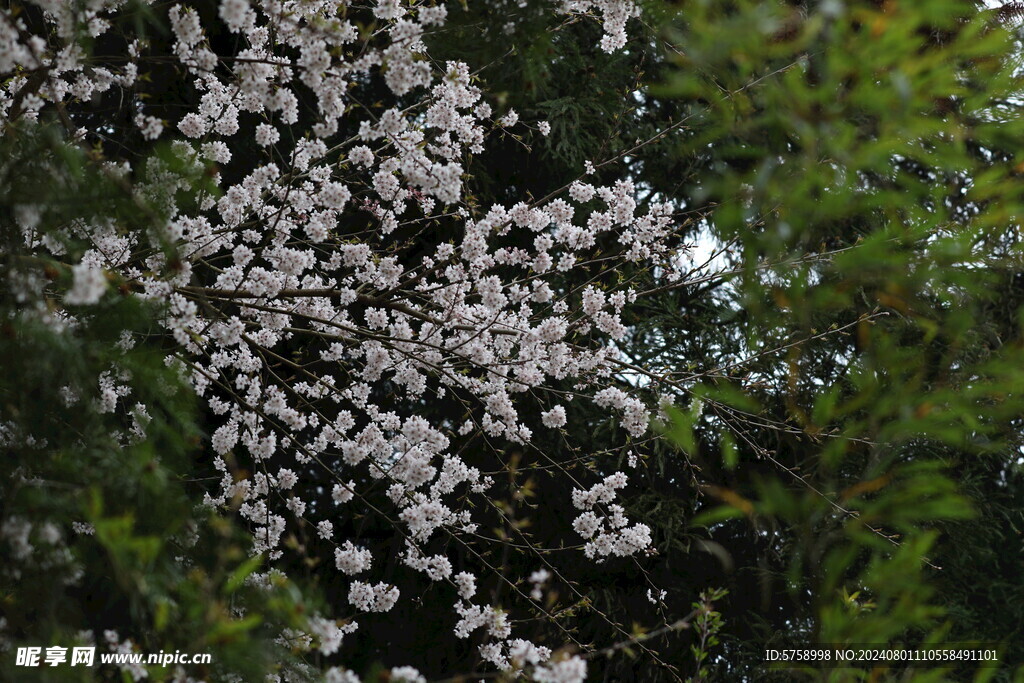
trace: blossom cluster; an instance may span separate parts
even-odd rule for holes
[[[144,236],[110,223],[67,225],[64,231],[92,246],[70,266],[72,285],[62,299],[70,315],[84,315],[119,282],[137,296],[164,305],[166,333],[177,345],[166,361],[185,375],[215,421],[208,444],[220,482],[204,501],[215,510],[234,506],[253,531],[253,551],[275,562],[285,556],[287,534],[308,524],[323,547],[327,565],[348,584],[344,626],[323,617],[311,621],[309,640],[330,656],[357,627],[360,614],[389,612],[403,596],[382,575],[372,549],[355,538],[337,538],[336,530],[372,489],[386,491],[405,569],[449,590],[458,639],[481,632],[480,658],[503,671],[528,671],[536,681],[581,681],[586,661],[516,637],[508,614],[496,605],[472,603],[485,570],[456,567],[442,549],[427,550],[432,538],[478,539],[471,499],[487,510],[494,481],[465,446],[475,442],[531,446],[536,428],[558,430],[566,426],[568,401],[588,401],[612,415],[635,440],[648,433],[651,411],[644,391],[615,381],[628,328],[623,316],[638,292],[615,276],[615,264],[634,266],[672,282],[686,272],[670,205],[654,201],[639,211],[636,188],[628,178],[604,186],[586,174],[544,200],[488,204],[466,198],[467,159],[484,150],[491,132],[524,126],[512,109],[500,114],[463,61],[436,65],[426,55],[425,35],[445,25],[449,10],[443,3],[379,0],[362,9],[346,1],[220,0],[217,19],[237,43],[226,55],[188,2],[169,3],[166,18],[173,35],[172,53],[198,103],[171,122],[159,119],[141,104],[129,120],[144,141],[167,140],[176,164],[156,156],[144,164],[107,163],[109,173],[134,181],[139,198],[168,216]],[[148,51],[144,40],[127,43],[127,59],[96,62],[73,40],[78,26],[100,38],[125,4],[119,0],[96,0],[84,3],[39,2],[48,32],[33,35],[24,19],[0,9],[0,71],[11,77],[0,96],[0,126],[32,122],[44,111],[135,86]],[[653,545],[649,527],[631,522],[616,496],[630,484],[626,473],[616,472],[571,497],[581,513],[572,524],[587,558],[638,557]],[[597,13],[606,32],[599,47],[611,53],[627,44],[626,22],[639,11],[631,0],[555,2],[557,12]],[[108,409],[123,404],[138,410],[137,433],[145,433],[145,406],[132,406],[124,380],[112,372],[97,379]],[[416,411],[424,402],[447,397],[467,406],[462,426],[431,422]],[[25,244],[63,258],[61,243],[23,221]],[[379,80],[393,99],[379,110],[362,105],[354,91]],[[556,577],[544,568],[529,576],[534,601]],[[434,240],[424,225],[443,225],[454,238]],[[241,145],[266,151],[258,162],[235,152]],[[395,669],[391,680],[423,680],[415,670]],[[310,470],[329,480],[327,488],[306,486]],[[353,673],[336,667],[328,680],[355,680]],[[610,252],[616,261],[587,276]],[[177,259],[152,244],[172,243]],[[378,28],[370,36],[359,27],[368,21]],[[4,532],[20,548],[20,531]],[[23,74],[36,68],[43,81]]]

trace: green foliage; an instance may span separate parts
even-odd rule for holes
[[[693,625],[698,641],[690,648],[697,666],[697,675],[688,680],[692,683],[707,680],[712,671],[708,659],[712,649],[719,644],[718,634],[723,628],[723,623],[720,612],[714,610],[713,603],[722,599],[727,595],[727,591],[720,589],[711,589],[701,593],[699,601],[692,604],[696,615]]]
[[[0,548],[8,561],[0,571],[0,609],[4,636],[14,646],[84,645],[80,631],[91,630],[101,652],[107,651],[103,633],[107,628],[132,641],[139,652],[210,653],[213,663],[192,668],[189,675],[213,679],[231,671],[249,681],[297,663],[290,653],[272,643],[282,628],[303,624],[303,601],[294,585],[274,578],[266,590],[246,581],[259,567],[259,558],[248,558],[249,539],[230,520],[213,516],[197,505],[203,491],[192,482],[193,460],[200,437],[193,397],[176,368],[166,365],[159,347],[145,342],[153,335],[160,313],[129,292],[127,284],[114,282],[97,305],[76,309],[74,321],[60,310],[60,295],[72,278],[62,263],[30,256],[26,244],[36,238],[63,242],[68,254],[82,250],[62,229],[70,220],[115,220],[126,230],[160,214],[134,192],[128,180],[105,173],[88,163],[84,152],[61,141],[50,128],[6,132],[0,153],[0,356],[4,359],[0,382],[0,519],[4,528]],[[92,675],[113,676],[116,672],[77,667],[15,668],[13,649],[4,652],[0,669],[18,680],[92,680]],[[102,409],[101,378],[106,372],[128,386],[135,413]],[[172,670],[151,665],[150,678],[162,681]],[[74,524],[91,525],[91,533],[76,533]]]
[[[952,594],[946,561],[965,573],[955,539],[967,530],[1010,526],[1009,498],[1020,501],[1019,426],[1024,382],[1018,292],[1021,119],[1016,37],[987,12],[957,0],[929,0],[917,3],[821,2],[799,7],[780,2],[687,2],[665,35],[677,48],[669,58],[677,63],[656,94],[686,102],[694,133],[675,145],[675,155],[701,159],[707,171],[694,177],[693,203],[705,206],[707,231],[732,247],[729,265],[739,273],[718,290],[719,302],[736,310],[737,332],[716,372],[698,373],[690,394],[704,411],[672,411],[667,433],[701,468],[706,502],[689,524],[736,553],[741,525],[767,541],[757,569],[766,594],[781,588],[788,597],[783,617],[763,615],[761,643],[892,643],[988,639],[1005,643],[1003,676],[1023,661],[1010,633],[966,626],[978,611],[1008,609],[993,598],[970,606]],[[732,644],[734,671],[758,669],[756,653],[739,665],[750,639]],[[916,681],[965,676],[965,671],[905,671]],[[820,675],[830,680],[861,680],[864,670],[838,670]],[[985,490],[1014,491],[993,508]],[[983,585],[988,578],[979,566],[967,585]],[[1019,557],[1019,539],[1008,550]]]

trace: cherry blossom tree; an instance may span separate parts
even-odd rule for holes
[[[86,146],[95,132],[78,125],[68,108],[112,91],[135,92],[145,64],[174,61],[175,73],[199,101],[171,122],[152,115],[137,96],[128,117],[144,139],[164,143],[165,154],[141,162],[99,162],[105,173],[127,184],[153,214],[145,233],[126,231],[114,221],[80,221],[63,227],[67,237],[86,241],[90,248],[68,260],[72,281],[62,303],[81,317],[117,288],[164,307],[163,327],[174,343],[165,358],[189,383],[213,416],[208,446],[222,481],[204,502],[217,511],[235,506],[253,533],[252,553],[269,558],[271,570],[250,580],[270,582],[275,561],[287,565],[286,536],[316,533],[306,552],[348,583],[347,602],[317,621],[312,635],[322,654],[330,656],[367,613],[387,613],[406,597],[380,574],[381,552],[334,531],[338,516],[370,515],[385,523],[401,546],[402,570],[444,587],[457,620],[452,636],[463,639],[482,629],[479,656],[498,670],[526,670],[539,681],[583,680],[585,660],[518,638],[506,608],[476,593],[477,577],[493,572],[487,546],[512,542],[488,536],[479,523],[503,514],[488,494],[498,472],[482,470],[509,447],[530,448],[534,429],[558,430],[566,424],[565,403],[586,400],[617,417],[631,438],[609,448],[627,449],[650,434],[652,414],[666,398],[644,387],[615,381],[625,362],[616,344],[627,334],[621,316],[644,288],[680,282],[690,266],[667,203],[637,213],[636,186],[626,178],[608,186],[587,181],[606,158],[579,169],[578,179],[543,196],[505,204],[464,196],[465,159],[484,150],[490,136],[528,127],[548,135],[547,121],[522,121],[513,109],[497,115],[468,63],[431,61],[423,36],[444,27],[449,9],[442,3],[387,0],[373,3],[224,0],[216,5],[217,41],[209,36],[208,17],[186,2],[152,5],[174,33],[170,54],[154,54],[143,34],[124,33],[119,15],[132,8],[126,2],[43,2],[3,13],[1,71],[12,75],[3,98],[3,125],[9,132],[56,113],[69,139]],[[651,547],[650,527],[629,519],[618,499],[630,484],[625,471],[594,473],[590,482],[564,471],[556,456],[546,454],[577,510],[574,550],[591,560],[643,556]],[[587,13],[602,23],[601,50],[612,53],[627,44],[626,24],[639,10],[630,0],[551,3],[552,23]],[[519,587],[529,577],[499,576],[521,603],[557,623],[538,601],[559,569],[524,537],[514,546],[534,556],[533,591]],[[35,231],[38,209],[29,200],[17,209],[26,245],[68,259],[59,238]],[[97,379],[105,412],[132,400],[127,384],[108,372]],[[430,422],[419,407],[435,400],[460,405],[463,421]],[[358,84],[383,82],[389,103],[368,106],[358,99]],[[82,46],[116,29],[113,53],[93,56]],[[459,546],[465,570],[457,572],[444,547]],[[239,141],[265,151],[236,162]],[[564,645],[583,647],[566,632]],[[70,401],[84,388],[68,386]],[[624,282],[622,267],[637,274]]]

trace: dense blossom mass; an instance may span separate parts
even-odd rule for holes
[[[167,219],[155,220],[148,234],[126,231],[112,221],[70,223],[65,235],[90,244],[82,257],[67,258],[61,239],[36,231],[38,211],[29,198],[16,209],[26,246],[66,260],[72,279],[61,309],[35,312],[55,325],[71,325],[116,288],[164,306],[164,325],[174,344],[165,361],[185,375],[212,415],[208,448],[223,479],[205,500],[215,510],[234,506],[251,525],[253,549],[274,564],[291,552],[281,540],[305,524],[329,553],[321,567],[347,582],[347,603],[311,621],[308,646],[333,655],[364,613],[387,612],[407,596],[381,578],[380,559],[357,539],[338,536],[335,523],[351,513],[378,515],[392,524],[405,570],[446,586],[457,622],[454,638],[486,633],[478,654],[491,666],[548,682],[581,681],[586,675],[585,657],[520,639],[506,612],[476,591],[489,566],[457,567],[429,541],[443,535],[470,549],[486,542],[474,510],[487,509],[494,476],[480,470],[476,449],[531,445],[532,428],[563,429],[570,401],[588,401],[611,414],[635,440],[647,435],[661,399],[647,381],[618,382],[628,366],[617,345],[629,332],[622,315],[640,293],[615,270],[627,264],[661,285],[682,279],[690,266],[666,203],[638,212],[637,189],[628,178],[606,186],[593,182],[594,159],[574,182],[543,197],[507,204],[467,198],[464,185],[468,157],[485,151],[490,136],[534,129],[544,138],[552,132],[548,121],[526,121],[513,110],[498,111],[469,63],[429,60],[424,36],[444,27],[450,8],[430,0],[220,0],[216,20],[232,38],[229,54],[189,2],[153,4],[174,33],[173,57],[199,104],[171,121],[152,116],[143,99],[129,119],[144,138],[171,150],[134,167],[126,161],[104,162],[107,175],[132,181],[139,198]],[[128,40],[121,54],[92,59],[79,37],[103,38],[127,4],[117,0],[38,0],[47,31],[36,31],[17,14],[0,9],[0,69],[8,80],[0,99],[2,126],[27,125],[55,113],[70,139],[85,141],[92,132],[66,115],[67,105],[137,86],[149,52],[145,39]],[[630,519],[618,498],[631,487],[628,473],[604,470],[588,481],[566,476],[564,487],[578,513],[571,526],[581,553],[594,560],[641,555],[651,549],[651,529]],[[609,53],[627,46],[627,21],[639,12],[632,0],[551,2],[551,16],[589,15],[604,28],[599,48]],[[557,568],[538,555],[532,575],[507,578],[537,603],[557,580]],[[452,395],[466,407],[463,424],[433,423],[418,414],[417,405]],[[104,411],[135,407],[123,377],[113,373],[98,378]],[[382,80],[394,102],[378,109],[353,99],[354,85]],[[359,507],[368,489],[386,490],[391,509]],[[238,140],[267,154],[236,161]],[[391,680],[423,680],[413,668],[394,668]],[[307,486],[302,478],[312,468],[322,472],[328,485]],[[328,680],[357,680],[350,671],[334,667]],[[65,393],[72,404],[85,388],[68,386]],[[281,348],[301,340],[302,358]],[[380,28],[370,36],[362,28],[373,21]]]

